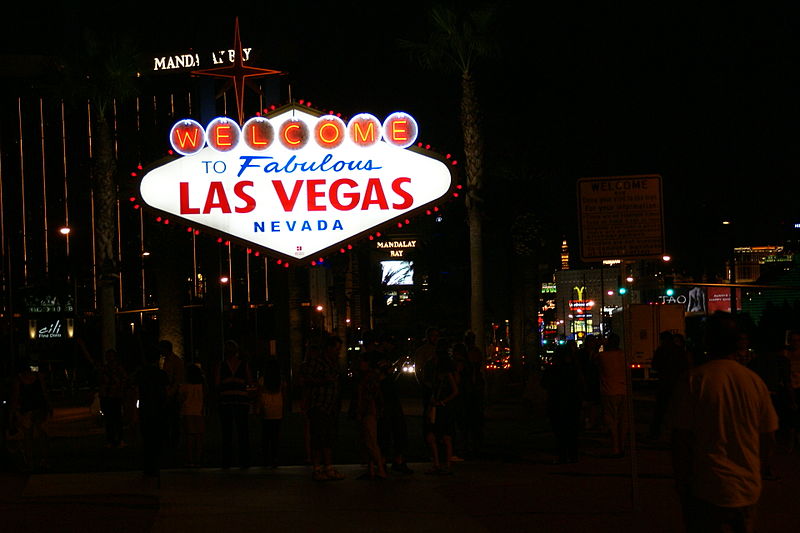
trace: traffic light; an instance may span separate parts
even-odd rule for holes
[[[617,293],[620,295],[625,295],[628,291],[628,289],[626,283],[626,279],[621,278],[623,277],[618,277],[617,280],[617,288],[618,286]]]
[[[669,297],[674,296],[675,292],[673,284],[674,281],[673,276],[664,276],[664,294]]]

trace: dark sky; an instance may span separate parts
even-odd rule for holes
[[[700,7],[671,2],[660,8],[543,6],[533,3],[498,2],[498,56],[476,70],[483,107],[488,158],[504,169],[486,177],[510,193],[509,208],[535,210],[547,215],[557,231],[573,236],[577,219],[574,198],[576,178],[660,172],[663,176],[668,248],[675,254],[698,255],[720,243],[719,220],[734,217],[742,243],[771,244],[778,241],[777,224],[800,221],[798,174],[798,38],[790,10],[751,3]],[[258,66],[289,71],[294,96],[350,115],[364,110],[380,116],[400,108],[413,114],[419,122],[421,139],[442,151],[457,151],[461,145],[458,124],[459,78],[443,72],[422,72],[395,46],[398,38],[423,39],[427,33],[426,2],[411,1],[393,4],[340,1],[323,6],[286,2],[259,3],[240,12],[243,43],[258,51]],[[82,21],[97,28],[116,24],[136,30],[148,52],[166,53],[231,46],[234,16],[192,8],[180,13],[142,13],[116,4],[108,11],[90,16],[63,7],[45,15],[5,14],[2,49],[50,50]]]

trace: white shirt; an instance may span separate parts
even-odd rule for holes
[[[778,419],[765,384],[759,376],[734,360],[717,358],[691,371],[688,380],[682,380],[676,388],[673,409],[673,428],[692,431],[694,440],[692,446],[692,473],[691,488],[695,497],[722,507],[740,507],[755,504],[761,495],[760,450],[760,435],[778,430]]]

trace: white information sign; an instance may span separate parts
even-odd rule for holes
[[[664,234],[660,175],[635,175],[629,176],[594,178],[583,178],[578,181],[578,196],[581,238],[581,256],[584,261],[599,261],[611,259],[635,259],[659,257],[664,254]]]

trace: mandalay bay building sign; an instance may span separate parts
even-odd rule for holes
[[[181,157],[149,171],[142,179],[140,189],[142,199],[151,207],[182,219],[194,227],[203,226],[254,246],[261,247],[292,259],[314,258],[344,242],[367,234],[372,230],[434,203],[448,193],[453,183],[450,167],[442,160],[412,148],[417,138],[417,125],[413,117],[403,112],[391,114],[382,121],[370,114],[358,114],[346,123],[335,115],[320,115],[291,104],[267,116],[251,118],[242,125],[227,117],[216,118],[205,127],[192,120],[181,120],[174,125],[170,133],[171,146]]]

